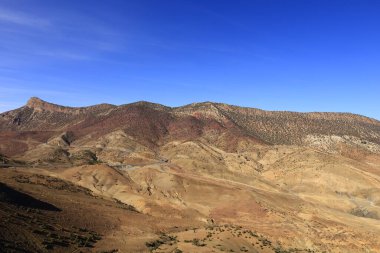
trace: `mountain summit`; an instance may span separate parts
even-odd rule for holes
[[[49,102],[44,101],[41,99],[37,97],[32,97],[27,101],[26,106],[33,108],[36,107],[40,107]]]
[[[61,106],[51,103],[45,101],[37,97],[32,97],[27,101],[26,106],[33,109],[41,111],[41,110],[56,111],[64,111],[65,107]]]

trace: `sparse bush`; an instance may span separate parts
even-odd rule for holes
[[[169,235],[163,234],[162,234],[159,239],[150,242],[146,242],[146,246],[152,251],[159,248],[162,244],[168,243],[169,245],[173,245],[173,242],[177,242],[177,238],[178,237]]]
[[[207,245],[206,244],[198,239],[196,238],[195,237],[192,241],[192,244],[199,247],[203,247]]]

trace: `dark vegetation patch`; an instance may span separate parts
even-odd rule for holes
[[[205,227],[206,232],[207,232],[204,238],[196,238],[182,241],[185,243],[190,243],[197,247],[204,247],[208,246],[220,251],[231,252],[235,252],[235,250],[227,247],[223,242],[225,240],[219,238],[221,233],[229,232],[234,237],[238,237],[245,238],[247,243],[251,243],[251,246],[245,245],[241,245],[237,250],[237,252],[252,252],[252,248],[256,249],[253,252],[261,251],[265,249],[269,252],[282,253],[314,253],[315,251],[311,249],[289,248],[285,248],[278,242],[273,242],[269,239],[255,231],[248,229],[246,229],[241,226],[229,224],[221,225],[214,224]],[[159,250],[162,245],[176,246],[178,242],[177,237],[174,235],[161,234],[160,238],[146,243],[146,246],[152,251]],[[188,228],[184,231],[194,231],[194,233],[201,228]],[[177,247],[173,252],[182,252]]]
[[[201,247],[207,246],[206,245],[206,243],[205,243],[201,240],[197,238],[195,238],[191,240],[186,240],[183,242],[191,243],[196,246]]]
[[[9,159],[5,156],[0,153],[0,164],[8,164],[9,163]]]
[[[359,207],[357,207],[353,209],[349,212],[353,215],[359,217],[375,219],[379,219],[378,214],[376,212],[370,211],[365,208]]]
[[[177,236],[169,235],[162,233],[159,238],[159,239],[152,241],[146,242],[146,245],[150,250],[151,251],[158,249],[161,245],[165,244],[172,245],[178,242],[177,240]]]
[[[73,153],[70,154],[70,161],[75,165],[80,165],[89,164],[91,165],[99,163],[98,159],[96,155],[96,154],[89,150],[83,150]]]
[[[119,200],[115,198],[114,199],[115,201],[118,205],[118,207],[123,209],[135,212],[140,213],[134,206],[124,203]]]

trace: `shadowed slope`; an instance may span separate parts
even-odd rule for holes
[[[49,203],[36,199],[33,197],[29,195],[16,190],[0,182],[0,200],[1,202],[5,202],[16,205],[32,208],[45,210],[54,211],[60,211],[62,210],[53,205]]]

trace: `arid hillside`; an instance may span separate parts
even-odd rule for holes
[[[0,114],[0,248],[10,252],[256,252],[380,252],[380,121],[362,116],[345,113],[304,113],[267,111],[208,102],[173,108],[146,102],[117,106],[105,104],[79,108],[66,107],[31,98],[26,105],[18,109]]]
[[[281,145],[310,145],[316,142],[361,142],[356,144],[363,146],[368,146],[380,144],[380,122],[363,116],[343,113],[304,113],[268,111],[207,102],[187,105],[182,107],[172,108],[146,102],[140,102],[118,106],[103,104],[93,106],[78,108],[65,107],[49,103],[36,98],[31,98],[26,105],[18,109],[0,114],[0,153],[9,156],[19,155],[42,144],[51,144],[55,146],[83,146],[86,142],[96,141],[103,137],[116,132],[124,134],[130,139],[153,150],[175,140],[181,141],[196,140],[202,139],[212,145],[227,151],[236,151],[246,144]]]

